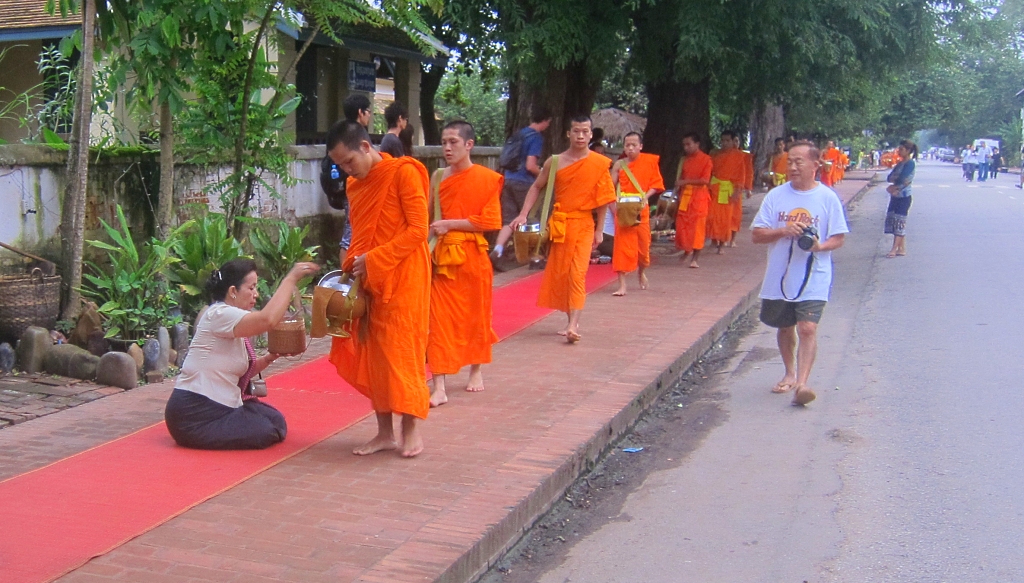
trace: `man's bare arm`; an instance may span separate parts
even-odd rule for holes
[[[534,176],[538,176],[541,170],[541,169],[538,165],[538,156],[527,156],[525,164],[525,169]]]
[[[539,197],[540,191],[547,186],[549,172],[551,161],[550,157],[544,164],[534,183],[530,188],[524,202],[523,208],[519,216],[512,220],[509,225],[513,230],[526,223],[527,218],[534,205]]]

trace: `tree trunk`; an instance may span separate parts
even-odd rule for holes
[[[160,105],[160,152],[159,156],[160,174],[157,214],[156,220],[158,237],[162,240],[166,240],[170,233],[174,215],[174,148],[173,122],[169,99]]]
[[[447,67],[447,62],[431,64],[428,69],[426,65],[421,64],[421,78],[419,102],[420,112],[424,141],[425,145],[439,145],[441,136],[436,119],[435,101],[439,86]]]
[[[754,156],[755,172],[755,187],[762,182],[762,178],[769,167],[774,150],[774,139],[779,138],[784,138],[785,126],[784,112],[782,104],[756,104],[752,112],[750,120],[750,128],[752,136],[751,151]]]
[[[534,103],[544,103],[552,114],[552,120],[548,130],[544,133],[545,157],[554,152],[559,152],[568,147],[567,131],[570,119],[575,116],[592,112],[600,80],[589,76],[585,63],[572,63],[567,68],[558,70],[549,70],[542,86],[536,86],[526,81],[521,74],[509,83],[509,98],[507,102],[506,137],[530,124],[530,113]]]
[[[644,135],[644,151],[661,155],[661,170],[667,187],[673,188],[679,160],[682,155],[682,135],[691,132],[697,132],[701,137],[703,150],[709,151],[711,143],[709,138],[710,124],[710,79],[706,78],[698,82],[676,81],[664,81],[648,84],[647,89],[649,102],[648,111],[648,119]]]
[[[93,57],[95,25],[95,0],[85,0],[82,4],[83,42],[75,100],[75,110],[68,154],[67,171],[68,183],[66,187],[61,219],[62,260],[63,266],[61,315],[64,320],[77,319],[81,306],[80,288],[82,283],[82,265],[84,246],[84,226],[88,180],[88,161],[92,105]]]

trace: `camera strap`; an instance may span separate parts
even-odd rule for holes
[[[790,240],[789,252],[786,267],[780,281],[780,290],[785,300],[790,301],[794,301],[800,297],[808,284],[812,269],[814,258],[814,253],[809,251],[807,259],[804,278],[797,295],[791,298],[786,294],[785,287],[785,282],[792,259],[794,240]]]

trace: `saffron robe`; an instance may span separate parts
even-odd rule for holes
[[[639,224],[627,227],[615,220],[615,235],[612,259],[613,269],[618,272],[632,272],[640,266],[646,267],[650,265],[651,230],[650,221],[650,210],[647,201],[647,193],[652,189],[659,191],[666,190],[659,166],[660,157],[652,154],[641,153],[628,166],[642,189],[638,194],[645,202],[640,214],[641,220]],[[620,193],[624,195],[636,193],[636,188],[624,171],[620,169],[618,179]]]
[[[733,232],[739,232],[742,228],[743,196],[741,195],[736,197],[731,202],[732,211],[730,229]],[[740,151],[745,157],[745,175],[743,188],[749,191],[753,189],[754,163],[754,159],[752,153],[745,151]]]
[[[709,187],[705,185],[687,185],[684,189],[684,193],[680,193],[680,207],[676,217],[676,235],[675,240],[676,248],[688,253],[703,249],[706,237],[706,224],[710,206],[712,202]],[[711,157],[699,149],[695,154],[684,159],[680,176],[682,179],[711,181],[713,164]],[[684,208],[683,201],[686,191],[691,192]]]
[[[491,346],[499,340],[492,328],[492,303],[493,269],[488,256],[488,245],[481,232],[449,231],[440,237],[434,251],[436,267],[431,283],[429,333],[427,348],[427,360],[433,374],[456,374],[463,366],[491,363]],[[504,180],[503,176],[483,166],[473,165],[467,170],[450,175],[441,182],[439,191],[441,216],[434,219],[464,219],[482,231],[501,229],[500,195]]]
[[[733,222],[733,199],[742,199],[741,189],[745,188],[747,177],[747,158],[744,152],[734,148],[726,150],[719,150],[712,155],[713,165],[711,191],[711,202],[707,222],[707,233],[709,238],[717,242],[727,242],[731,237]],[[728,182],[733,193],[724,204],[719,202],[723,182]]]
[[[427,198],[429,179],[423,165],[412,157],[393,158],[382,152],[383,160],[372,167],[365,179],[349,177],[347,188],[352,234],[351,246],[343,269],[351,271],[355,258],[365,254],[367,275],[360,285],[367,299],[367,322],[356,322],[351,325],[352,338],[333,338],[330,359],[341,377],[370,399],[375,412],[409,415],[425,419],[429,410],[429,390],[425,382],[431,267],[428,245],[428,223]]]
[[[822,159],[823,163],[820,175],[820,181],[827,186],[832,187],[837,180],[839,175],[839,169],[841,165],[841,154],[838,148],[833,147],[822,152]]]
[[[783,153],[773,155],[771,162],[771,171],[773,175],[773,186],[779,186],[787,181],[786,175],[788,171],[788,153],[782,152]]]
[[[595,232],[593,210],[615,201],[615,193],[609,171],[611,159],[591,151],[588,156],[556,172],[554,190],[554,208],[548,223],[550,249],[538,296],[537,306],[566,312],[583,309],[586,300],[585,277],[589,267]]]

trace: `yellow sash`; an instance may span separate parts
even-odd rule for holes
[[[584,218],[592,215],[592,211],[580,211],[564,212],[560,210],[561,206],[560,203],[555,203],[548,224],[549,237],[552,242],[559,243],[564,243],[567,230],[567,223],[570,218]]]
[[[717,200],[718,204],[729,204],[731,198],[734,192],[734,187],[731,181],[724,181],[714,177],[711,177],[711,184],[712,188],[718,185],[718,196]]]
[[[467,259],[466,253],[462,245],[463,242],[470,241],[475,242],[480,250],[486,253],[489,247],[487,242],[481,232],[449,231],[440,238],[433,252],[433,257],[435,265],[435,273],[453,279],[455,278],[455,268],[465,263]]]
[[[692,197],[694,189],[694,185],[685,185],[682,192],[678,198],[679,202],[678,209],[679,212],[684,212],[688,209],[688,205]]]

